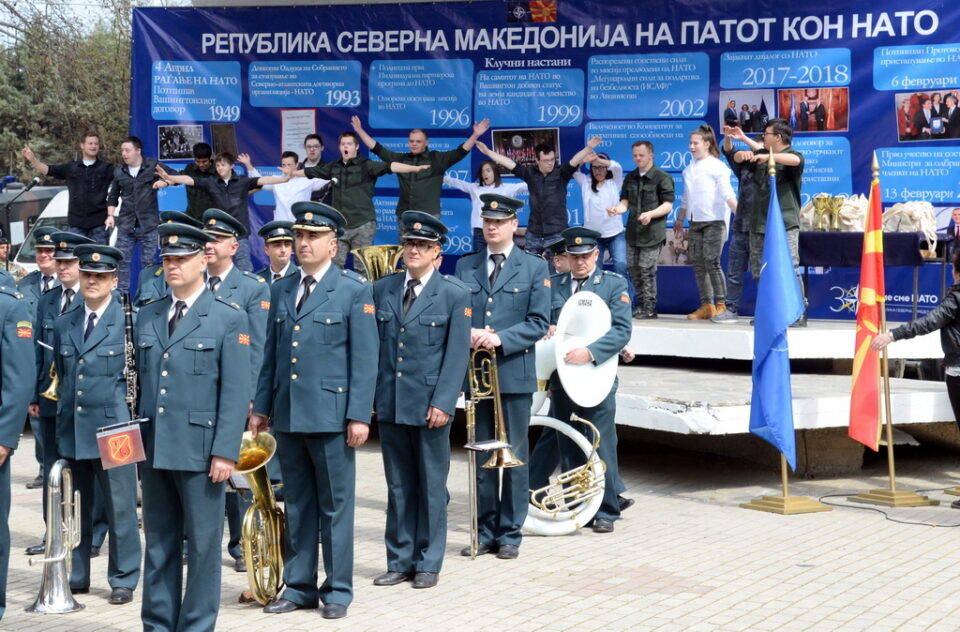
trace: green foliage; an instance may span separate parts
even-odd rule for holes
[[[11,173],[22,178],[33,173],[19,153],[27,143],[42,161],[51,164],[77,158],[80,139],[88,129],[99,133],[102,140],[101,157],[116,163],[119,159],[119,141],[129,133],[131,14],[135,0],[105,0],[101,19],[92,27],[80,27],[78,18],[67,5],[51,5],[26,8],[9,0],[0,0],[0,10],[6,14],[0,21],[0,35],[5,35],[7,44],[0,47],[0,174]]]

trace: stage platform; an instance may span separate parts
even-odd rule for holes
[[[681,315],[661,315],[655,320],[635,321],[630,346],[637,355],[740,360],[753,360],[753,328],[750,324],[750,318],[745,317],[732,324],[718,324],[707,321],[692,321]],[[807,327],[788,329],[788,345],[791,359],[852,359],[855,345],[855,321],[810,320]],[[900,342],[887,347],[890,359],[934,359],[943,357],[938,332]],[[887,329],[892,329],[901,324],[890,322]]]
[[[620,381],[617,400],[617,425],[674,433],[706,435],[729,435],[749,432],[749,422],[752,379],[749,372],[651,366],[651,361],[642,366],[621,366],[618,373]],[[794,373],[792,377],[794,426],[799,430],[814,430],[832,428],[846,428],[848,424],[851,381],[851,376]],[[953,421],[953,415],[943,382],[891,378],[891,401],[895,425]]]

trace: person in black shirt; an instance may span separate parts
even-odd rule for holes
[[[188,175],[172,175],[158,165],[157,173],[161,179],[169,184],[181,184],[203,190],[208,193],[214,204],[210,207],[222,210],[241,222],[248,234],[250,228],[248,198],[249,194],[265,185],[282,183],[289,181],[289,176],[266,176],[253,178],[246,175],[238,175],[232,170],[237,157],[228,152],[219,152],[215,158],[214,163],[218,175],[214,178],[194,178]],[[233,258],[235,265],[240,269],[247,272],[253,272],[248,239],[238,239],[239,247]],[[248,161],[249,156],[241,155]]]
[[[194,162],[186,166],[179,174],[189,176],[194,180],[215,178],[217,174],[213,164],[211,146],[207,143],[201,142],[193,145],[193,152]],[[203,213],[209,208],[216,206],[210,194],[203,187],[191,187],[186,190],[187,203],[186,214],[198,221],[202,221]]]
[[[97,133],[92,131],[85,133],[80,143],[81,159],[54,165],[48,165],[38,160],[29,146],[24,146],[22,154],[34,170],[41,174],[66,181],[69,194],[68,219],[69,230],[74,233],[86,236],[101,244],[107,244],[108,235],[104,225],[107,213],[107,196],[114,174],[114,165],[97,159],[101,141]]]
[[[525,251],[540,255],[547,245],[558,240],[562,231],[568,227],[568,217],[566,203],[567,185],[583,161],[601,142],[601,138],[597,136],[590,139],[585,147],[578,152],[566,163],[557,168],[557,158],[555,149],[547,144],[538,144],[534,149],[536,156],[536,167],[518,164],[511,159],[493,151],[480,141],[476,142],[476,147],[493,161],[510,170],[516,176],[528,184],[530,196],[530,212],[525,235]]]

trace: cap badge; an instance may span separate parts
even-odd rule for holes
[[[92,261],[97,262],[101,261],[101,255],[98,253],[93,253],[91,256]]]
[[[207,222],[209,226],[210,225],[214,225],[218,222],[217,221],[215,218],[212,218]]]
[[[489,205],[491,209],[495,209],[498,208],[499,204],[497,201],[491,201],[489,204]]]
[[[422,228],[422,224],[418,222],[417,222],[413,224],[413,229],[415,230],[419,230]]]
[[[312,212],[308,212],[304,214],[304,219],[308,221],[313,220],[313,214]]]
[[[170,244],[175,244],[177,243],[179,239],[178,235],[171,235],[168,240],[169,245]]]
[[[59,248],[64,249],[66,249],[68,246],[67,242],[63,241],[62,240],[59,244]]]
[[[576,237],[574,241],[575,244],[581,244],[582,242],[582,238],[580,237]]]

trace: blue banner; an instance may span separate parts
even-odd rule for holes
[[[780,116],[793,125],[795,146],[807,158],[802,198],[867,192],[871,155],[879,152],[884,203],[918,200],[938,205],[938,213],[960,203],[960,116],[951,120],[950,97],[960,95],[960,5],[921,0],[906,8],[890,0],[835,0],[829,8],[763,0],[734,0],[720,5],[709,0],[680,0],[664,4],[543,0],[531,2],[470,2],[280,7],[134,9],[131,132],[143,139],[144,153],[179,165],[189,160],[189,144],[200,138],[219,150],[249,153],[254,164],[272,168],[286,149],[304,156],[303,136],[317,132],[325,140],[324,160],[338,159],[338,134],[352,129],[351,116],[359,116],[366,131],[390,148],[403,151],[411,127],[429,132],[431,149],[453,149],[469,137],[473,122],[489,117],[492,129],[480,140],[519,162],[533,162],[535,143],[552,142],[561,161],[570,159],[593,134],[604,138],[601,148],[629,170],[633,168],[631,144],[638,139],[654,142],[656,163],[677,178],[691,159],[686,145],[691,131],[705,122],[721,134],[723,124],[735,124],[759,139],[765,121]],[[470,204],[464,193],[443,188],[443,217],[453,228],[444,253],[456,256],[471,250]],[[378,243],[396,242],[394,209],[400,192],[395,176],[377,182]],[[254,228],[273,218],[272,194],[250,196],[251,223]],[[477,149],[447,172],[449,176],[472,181],[484,157]],[[572,182],[567,192],[570,222],[582,220],[580,187]],[[163,208],[183,208],[182,190],[163,194]],[[679,290],[661,282],[664,305]],[[811,294],[811,306],[829,303],[833,298]],[[252,252],[262,265],[262,250],[255,238]]]

